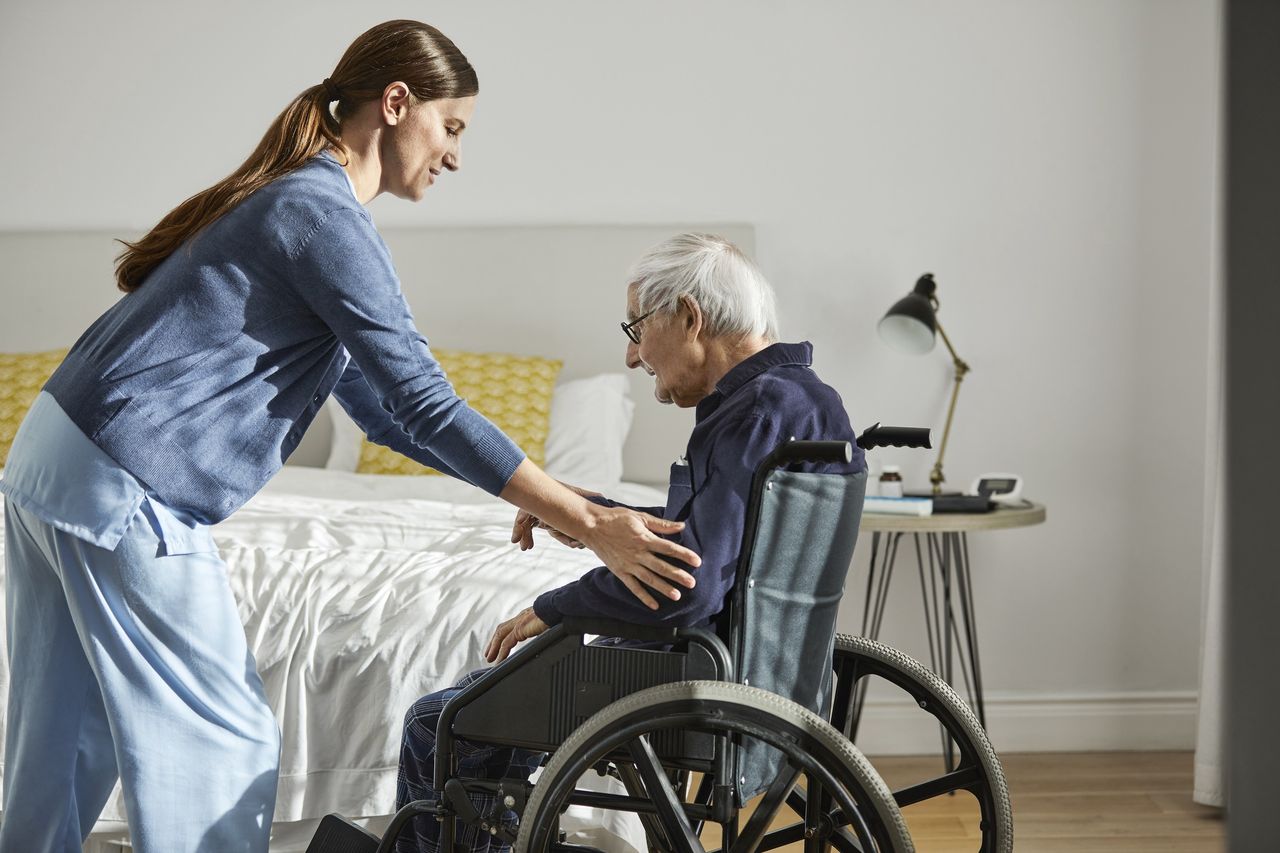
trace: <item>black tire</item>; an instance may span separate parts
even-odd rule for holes
[[[816,780],[845,816],[852,813],[852,824],[839,832],[859,831],[860,844],[866,853],[913,853],[914,848],[892,794],[869,763],[850,742],[816,714],[776,694],[743,685],[716,681],[689,681],[653,687],[620,699],[592,716],[567,739],[548,762],[522,813],[515,853],[542,853],[556,846],[551,834],[578,778],[605,756],[627,748],[637,751],[648,746],[647,734],[678,728],[761,740],[782,751],[793,774],[783,773],[793,780],[803,772],[811,785]],[[677,823],[673,832],[694,840],[681,849],[698,851],[702,848],[684,811],[671,810]],[[685,797],[668,784],[665,790],[686,805]],[[649,778],[667,778],[663,772]]]
[[[856,731],[859,687],[867,676],[876,676],[907,692],[921,709],[936,718],[957,748],[959,758],[953,771],[894,791],[896,802],[910,815],[911,806],[952,792],[967,791],[977,800],[981,816],[981,839],[979,853],[1011,853],[1013,846],[1013,820],[1007,785],[999,760],[984,730],[970,707],[936,674],[911,657],[897,650],[866,638],[840,634],[835,637],[834,661],[836,688],[832,725],[848,737]]]

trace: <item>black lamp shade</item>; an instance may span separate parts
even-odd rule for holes
[[[925,274],[919,278],[912,292],[895,303],[878,323],[877,331],[883,340],[898,349],[915,355],[930,351],[935,344],[936,322],[935,310],[931,298],[936,289],[932,274]]]

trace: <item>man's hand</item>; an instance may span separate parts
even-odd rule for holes
[[[523,610],[514,617],[500,624],[496,630],[485,651],[486,660],[492,663],[498,663],[506,659],[519,642],[530,639],[547,630],[548,625],[537,616],[531,606]]]
[[[545,530],[557,541],[569,547],[581,549],[585,547],[583,543],[547,524],[540,519],[524,510],[519,510],[516,517],[512,532],[511,541],[519,544],[522,551],[529,550],[535,547],[532,532],[533,528],[540,528]]]

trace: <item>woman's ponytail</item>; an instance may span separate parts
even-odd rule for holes
[[[236,171],[216,184],[187,199],[168,214],[142,238],[135,242],[120,241],[127,247],[116,260],[117,287],[123,292],[131,292],[141,285],[149,273],[191,236],[197,233],[266,184],[297,168],[329,146],[341,149],[337,123],[329,114],[325,88],[319,85],[306,89],[276,118],[253,153]]]

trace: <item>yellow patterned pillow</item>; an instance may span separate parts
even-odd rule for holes
[[[543,466],[550,419],[550,405],[553,388],[563,361],[537,357],[445,350],[432,350],[455,391],[473,408],[484,415],[515,442],[536,465]],[[422,465],[390,449],[364,439],[357,471],[364,473],[393,474],[440,474],[436,470]]]
[[[67,354],[67,349],[30,353],[0,353],[0,468],[3,466],[19,426],[42,387]]]

